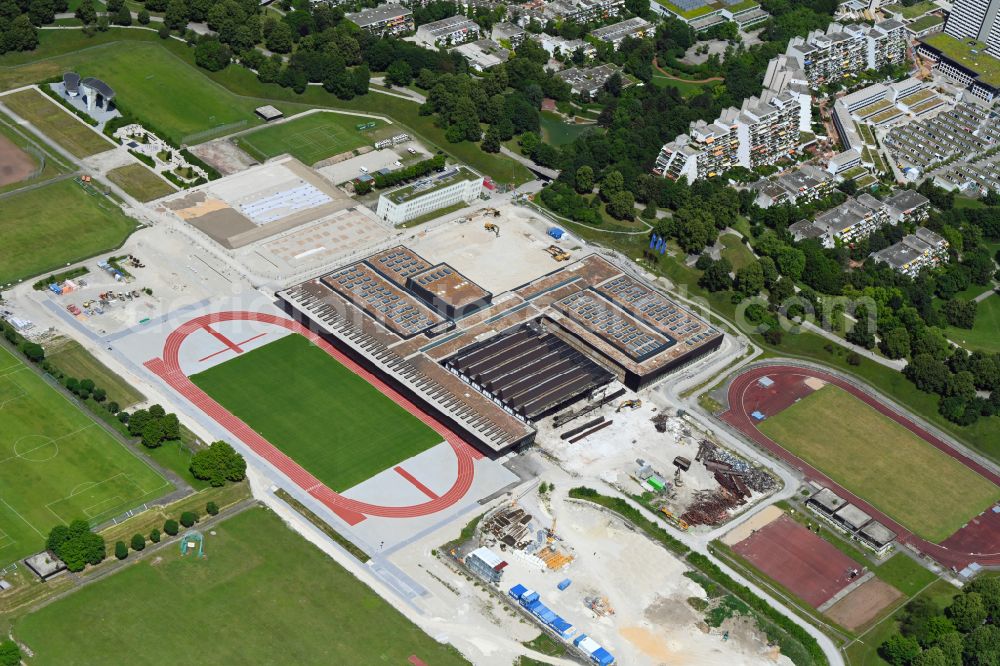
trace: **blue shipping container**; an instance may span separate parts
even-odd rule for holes
[[[509,592],[509,596],[515,599],[520,599],[524,593],[528,591],[526,587],[521,584],[518,584],[510,588]]]
[[[526,609],[530,612],[534,613],[538,607],[544,605],[537,599],[532,601],[524,604],[524,599],[522,596],[522,603]]]
[[[573,645],[578,647],[580,643],[587,638],[587,634],[580,634],[575,640],[574,638]]]
[[[607,650],[602,647],[594,651],[589,657],[592,661],[600,666],[609,666],[614,663],[615,659]]]
[[[548,234],[552,237],[557,240],[561,239],[565,232],[561,228],[553,227],[548,230]]]
[[[539,600],[539,594],[536,592],[530,590],[522,594],[520,601],[521,605],[526,607],[530,604],[534,602]]]
[[[557,588],[561,591],[566,589],[570,586],[572,581],[568,578],[558,583]]]

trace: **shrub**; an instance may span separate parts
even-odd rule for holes
[[[145,549],[146,544],[144,536],[136,532],[131,539],[131,546],[133,550],[137,551],[141,551]]]
[[[171,536],[177,535],[179,528],[177,521],[172,519],[169,519],[165,521],[163,528],[163,532]]]
[[[21,662],[22,655],[18,644],[11,640],[4,640],[0,642],[0,666],[18,666]]]
[[[153,543],[159,543],[161,539],[161,534],[159,530],[155,528],[153,528],[149,536],[149,540]]]
[[[124,560],[128,555],[128,548],[126,544],[122,541],[117,541],[115,545],[115,555],[118,560]]]
[[[198,518],[197,514],[191,511],[187,511],[182,513],[180,518],[180,522],[184,527],[189,528],[193,526],[197,522]]]
[[[216,503],[211,501],[206,504],[206,511],[208,514],[213,516],[219,514],[219,509]]]

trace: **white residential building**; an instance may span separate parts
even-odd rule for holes
[[[480,29],[476,22],[464,16],[458,15],[422,25],[416,30],[416,42],[432,49],[441,46],[454,46],[479,39],[481,35]]]

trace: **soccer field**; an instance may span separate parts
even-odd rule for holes
[[[115,203],[92,188],[85,189],[74,180],[70,179],[48,184],[38,188],[12,194],[4,199],[0,205],[0,284],[35,275],[84,259],[119,246],[136,225],[135,221],[125,215]]]
[[[97,523],[172,491],[172,486],[154,470],[116,441],[97,424],[4,348],[0,347],[0,566],[44,548],[45,536],[54,525],[81,518]]]
[[[1000,498],[1000,488],[898,424],[838,387],[827,385],[758,424],[759,430],[777,443],[918,535],[930,541],[939,543]]]
[[[249,133],[240,137],[237,144],[258,159],[267,159],[287,152],[308,166],[324,159],[374,142],[379,130],[388,127],[383,121],[328,112],[311,114]],[[374,128],[362,131],[356,129],[356,125],[370,122],[377,124]]]
[[[172,666],[187,661],[201,665],[378,664],[406,666],[411,655],[432,666],[457,666],[468,663],[453,648],[436,642],[329,557],[285,526],[277,516],[265,509],[255,507],[217,525],[205,534],[206,559],[181,558],[175,544],[161,550],[156,562],[151,557],[55,602],[15,622],[13,635],[35,653],[30,662],[35,666],[116,663],[121,655],[141,655],[141,664]]]
[[[196,385],[334,491],[342,491],[442,441],[442,437],[317,346],[298,334],[291,334],[190,377]]]

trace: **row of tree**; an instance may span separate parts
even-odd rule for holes
[[[169,536],[176,536],[179,532],[180,526],[187,528],[193,527],[200,519],[196,511],[184,511],[180,516],[179,520],[167,519],[163,526],[163,533]],[[140,552],[144,550],[147,544],[147,537],[140,533],[136,533],[131,537],[129,545],[122,541],[117,541],[114,550],[115,556],[119,561],[127,558],[130,551]],[[149,543],[158,544],[163,537],[159,528],[153,528],[148,536]],[[205,510],[208,515],[214,516],[219,513],[219,508],[214,501],[208,501]]]

